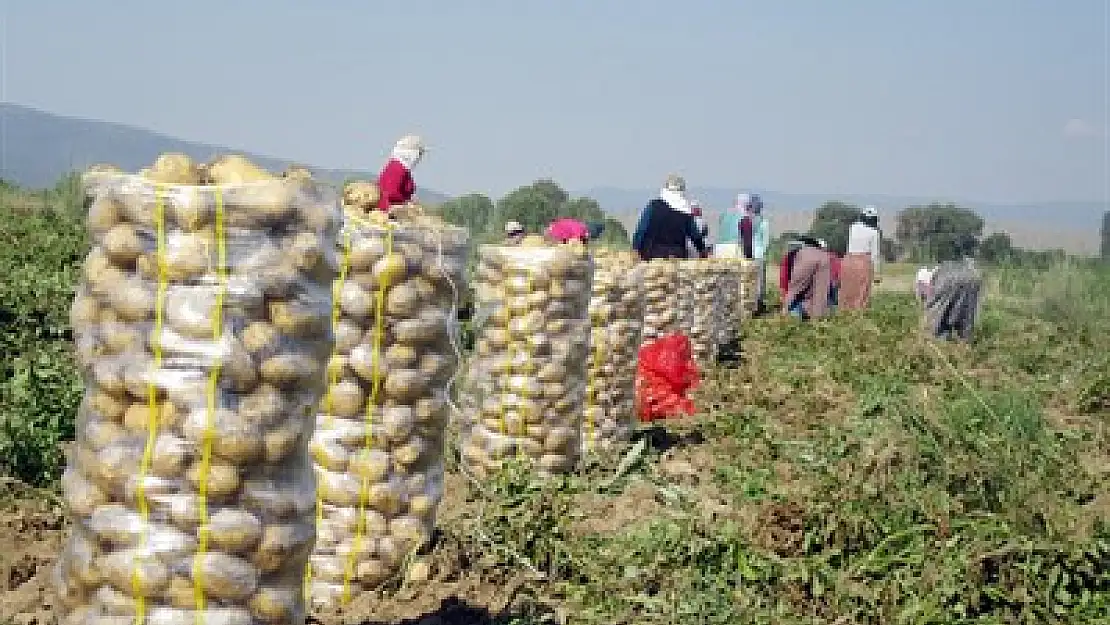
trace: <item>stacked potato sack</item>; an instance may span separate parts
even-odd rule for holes
[[[337,347],[328,367],[328,390],[322,402],[310,448],[315,464],[318,489],[317,543],[306,578],[314,608],[340,607],[397,574],[407,556],[430,540],[443,490],[445,430],[449,421],[448,385],[457,368],[455,304],[463,287],[469,232],[430,218],[392,221],[376,210],[376,200],[364,200],[356,205],[346,204],[346,223],[339,242],[340,274],[335,284],[337,306],[333,321]]]
[[[167,154],[138,176],[98,172],[85,179],[92,199],[87,219],[92,245],[71,314],[86,393],[78,415],[76,443],[62,482],[73,529],[56,571],[63,623],[279,624],[304,622],[303,571],[314,542],[314,488],[307,450],[314,410],[323,392],[323,370],[332,347],[330,286],[337,269],[333,248],[340,217],[335,197],[307,190],[303,181],[277,178],[239,157],[225,157],[200,167],[183,155]]]
[[[475,345],[462,398],[461,443],[463,463],[481,477],[489,474],[511,458],[531,459],[541,475],[572,471],[580,456],[582,412],[585,396],[590,330],[588,310],[594,266],[584,246],[577,242],[565,245],[547,245],[541,236],[529,236],[518,246],[481,246],[475,277]]]
[[[672,260],[653,260],[643,265],[642,279],[644,303],[643,342],[647,342],[664,336],[684,331],[686,317],[684,313],[686,309],[680,292],[682,285],[677,262]]]
[[[694,357],[698,364],[704,367],[715,362],[723,315],[723,299],[720,294],[718,280],[719,271],[714,263],[700,260],[683,261],[680,271],[685,278],[683,281],[688,290],[685,297],[691,307],[690,323],[687,334],[691,341]]]
[[[742,307],[744,314],[744,318],[750,317],[756,309],[757,301],[757,286],[759,265],[751,260],[743,259],[740,262],[740,274]]]
[[[721,299],[722,320],[718,342],[723,345],[735,340],[739,333],[743,314],[741,294],[741,280],[739,263],[731,259],[720,259],[712,261],[717,270],[718,291]]]
[[[631,437],[637,421],[635,407],[635,385],[638,349],[640,345],[644,311],[642,286],[643,264],[624,254],[607,254],[600,252],[595,255],[595,271],[589,308],[592,327],[591,350],[588,372],[586,402],[583,423],[583,438],[587,451],[608,448]]]

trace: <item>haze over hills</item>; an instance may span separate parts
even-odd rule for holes
[[[295,160],[256,154],[250,151],[184,140],[125,124],[61,116],[17,104],[0,103],[0,178],[28,187],[51,187],[62,175],[98,162],[112,163],[134,172],[150,163],[160,152],[181,152],[203,161],[219,153],[241,152],[271,170],[281,170]],[[776,232],[807,229],[814,209],[824,201],[839,200],[860,205],[877,205],[888,229],[893,230],[894,215],[904,206],[951,201],[974,208],[987,221],[986,232],[1007,231],[1018,245],[1034,248],[1061,248],[1077,253],[1097,253],[1102,215],[1109,207],[1106,202],[1063,202],[1039,204],[1006,204],[969,202],[954,198],[897,197],[872,195],[796,194],[757,189],[763,196]],[[654,189],[628,189],[597,187],[573,193],[595,198],[604,210],[632,228],[640,207],[658,191]],[[690,195],[701,200],[712,228],[721,208],[729,206],[740,189],[716,187],[692,188]],[[320,177],[337,182],[346,178],[375,176],[376,172],[314,169]],[[417,194],[426,203],[439,203],[448,196],[422,187]]]
[[[160,154],[166,152],[180,152],[200,160],[207,160],[218,154],[233,152],[243,154],[267,169],[281,171],[295,160],[255,154],[248,150],[188,141],[124,124],[62,116],[15,104],[0,102],[0,177],[22,186],[37,188],[53,186],[61,176],[95,163],[111,163],[129,171],[136,171],[148,165]],[[337,182],[350,178],[376,177],[377,172],[320,169],[304,162],[321,178]],[[441,203],[447,196],[429,189],[417,189],[420,200],[429,203]]]

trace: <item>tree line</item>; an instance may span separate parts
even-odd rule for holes
[[[994,232],[984,236],[985,221],[973,209],[950,203],[933,203],[926,205],[905,207],[896,215],[893,232],[883,229],[882,254],[886,261],[898,260],[921,263],[932,263],[956,259],[969,244],[977,250],[979,259],[993,263],[1008,262],[1036,265],[1046,265],[1066,258],[1067,254],[1062,250],[1029,250],[1014,245],[1011,236],[1004,232]],[[802,234],[825,240],[831,250],[841,254],[846,251],[848,227],[860,214],[862,207],[838,201],[829,201],[821,205],[815,212],[809,229],[806,233],[786,232],[777,237],[772,247],[772,255],[779,255],[788,241]],[[1103,217],[1101,240],[1101,258],[1110,260],[1110,210]]]
[[[606,215],[594,199],[586,197],[572,197],[557,183],[548,179],[540,179],[530,184],[516,188],[495,202],[486,195],[475,193],[448,200],[439,206],[438,212],[445,221],[468,228],[476,242],[491,242],[502,237],[505,222],[518,221],[529,233],[542,233],[548,224],[556,219],[566,217],[575,218],[587,223],[604,223],[604,230],[599,240],[603,245],[629,246],[629,235],[621,222]]]

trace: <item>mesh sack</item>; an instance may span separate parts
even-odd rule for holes
[[[628,255],[595,255],[595,270],[589,307],[592,330],[587,378],[586,401],[583,420],[583,441],[587,451],[605,449],[630,438],[636,425],[635,400],[636,363],[641,340],[644,310],[642,282],[645,266]]]
[[[593,265],[585,247],[578,243],[550,246],[530,238],[521,246],[480,246],[474,280],[475,316],[475,346],[461,394],[460,443],[463,464],[479,476],[487,475],[515,457],[533,464],[540,474],[568,472],[576,466],[581,450],[580,439],[590,333],[588,314]]]
[[[309,182],[276,179],[222,186],[153,183],[146,177],[101,172],[85,179],[89,202],[87,224],[92,244],[70,314],[86,392],[77,417],[76,439],[62,482],[72,528],[55,572],[63,623],[210,623],[275,624],[304,622],[302,576],[313,541],[314,484],[306,450],[333,340],[328,323],[336,261],[333,248],[340,217],[335,197]]]
[[[427,543],[434,529],[436,511],[443,492],[444,436],[449,418],[448,386],[458,367],[456,306],[458,293],[465,288],[464,277],[469,240],[468,231],[429,220],[415,223],[373,222],[349,216],[339,242],[340,274],[335,283],[336,307],[332,317],[337,346],[328,366],[328,389],[322,402],[310,448],[317,477],[317,541],[306,577],[314,608],[342,606],[396,574],[407,556]]]
[[[644,264],[642,277],[644,304],[643,342],[684,331],[689,311],[688,303],[684,301],[682,290],[683,286],[678,269],[678,261],[666,259],[655,259]]]

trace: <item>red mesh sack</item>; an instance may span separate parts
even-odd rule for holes
[[[690,340],[680,333],[661,337],[645,344],[639,349],[636,391],[639,420],[645,422],[690,415],[695,412],[695,406],[686,393],[696,386],[700,379],[700,373],[694,360]]]

